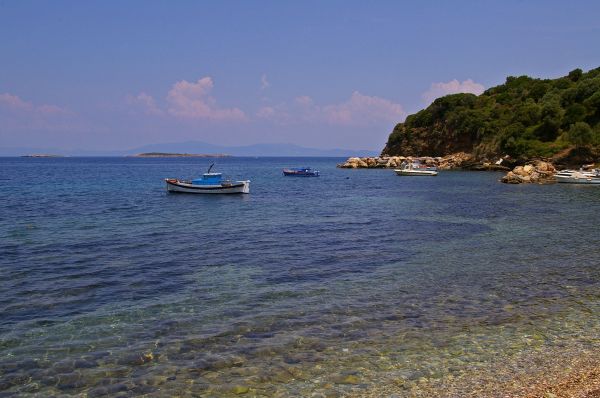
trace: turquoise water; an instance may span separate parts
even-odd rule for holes
[[[218,170],[234,178],[252,179],[250,196],[208,196],[166,194],[163,177],[190,177],[202,173],[211,161],[204,159],[72,158],[42,159],[0,157],[0,395],[177,396],[307,396],[370,395],[382,390],[401,396],[425,396],[451,388],[459,396],[474,392],[470,381],[492,373],[500,384],[516,374],[534,374],[546,367],[539,354],[590,351],[599,341],[600,238],[598,231],[600,189],[585,186],[500,184],[498,173],[442,172],[435,178],[396,177],[392,170],[347,170],[334,167],[344,159],[256,158],[217,159]],[[322,171],[319,178],[282,177],[282,167],[307,165]],[[517,362],[524,365],[519,370],[502,368]]]

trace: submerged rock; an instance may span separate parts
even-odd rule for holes
[[[351,385],[359,384],[360,382],[359,378],[357,376],[353,375],[348,375],[341,380],[341,383],[346,384],[353,384]]]
[[[235,394],[237,394],[239,395],[248,393],[250,389],[246,386],[236,385],[238,386],[234,386],[231,391]]]
[[[357,375],[353,374],[339,374],[333,377],[333,381],[337,384],[341,384],[356,385],[360,384],[360,379]]]

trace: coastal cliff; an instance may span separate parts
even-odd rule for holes
[[[566,76],[555,79],[538,79],[525,76],[507,78],[505,83],[487,90],[479,96],[471,94],[455,94],[438,98],[427,108],[407,117],[403,123],[398,123],[390,135],[381,157],[400,156],[421,156],[442,157],[457,153],[467,153],[480,162],[489,162],[508,156],[513,159],[552,158],[555,163],[597,162],[600,150],[600,67],[584,73],[581,69],[574,69]],[[572,152],[582,153],[581,148],[586,148],[584,157],[572,158]]]

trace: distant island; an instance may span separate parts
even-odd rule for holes
[[[142,153],[134,155],[129,155],[128,157],[156,158],[184,157],[189,157],[210,158],[218,158],[231,157],[231,155],[225,154],[199,154],[177,153],[173,153],[151,152],[146,153]]]
[[[480,162],[493,161],[508,156],[513,159],[532,159],[541,157],[551,159],[554,163],[574,165],[597,162],[600,155],[600,67],[586,72],[576,68],[566,76],[555,79],[539,79],[526,76],[509,76],[504,84],[487,89],[482,95],[466,94],[448,95],[437,99],[425,109],[408,116],[404,122],[396,125],[389,137],[381,156],[420,156],[443,157],[458,153],[470,154],[474,160]]]
[[[28,155],[23,155],[20,157],[29,158],[55,158],[64,157],[63,155],[47,154],[26,154]]]

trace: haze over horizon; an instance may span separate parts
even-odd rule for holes
[[[381,150],[394,126],[441,95],[460,92],[478,93],[505,81],[506,76],[528,75],[545,79],[564,75],[575,68],[590,69],[600,66],[597,44],[600,37],[599,3],[588,1],[538,1],[418,3],[378,2],[373,5],[343,1],[290,3],[274,2],[150,2],[0,1],[0,147],[46,147],[102,151],[164,143],[200,141],[223,146],[242,146],[260,143],[287,143],[313,148]]]

